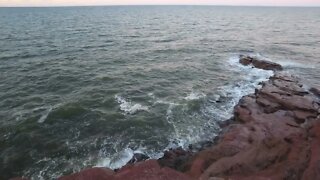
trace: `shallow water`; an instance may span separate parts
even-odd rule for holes
[[[245,7],[181,6],[116,6],[110,7],[36,8],[0,8],[0,176],[0,180],[22,175],[36,179],[49,179],[91,166],[105,166],[117,168],[124,164],[134,152],[143,152],[154,158],[160,157],[164,149],[180,146],[186,147],[190,144],[212,139],[219,131],[218,122],[231,118],[233,107],[243,95],[253,92],[259,82],[271,76],[272,72],[243,67],[237,63],[239,54],[249,54],[274,61],[284,65],[285,70],[301,77],[306,84],[319,85],[320,64],[320,8],[269,8]]]

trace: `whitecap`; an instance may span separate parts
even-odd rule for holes
[[[292,61],[286,60],[281,61],[277,62],[285,68],[309,68],[307,69],[317,68],[317,67],[311,64],[312,63],[308,64],[304,63],[305,64],[301,63],[300,63]]]
[[[38,120],[38,123],[43,123],[45,121],[52,110],[54,108],[51,107],[47,109]]]
[[[97,167],[107,167],[111,169],[117,169],[122,167],[128,163],[132,158],[134,154],[134,151],[132,149],[128,148],[125,149],[115,154],[110,158],[106,158],[101,160],[96,166]]]
[[[178,103],[165,100],[159,99],[157,100],[156,100],[154,104],[164,104],[176,106],[181,105],[183,104]]]
[[[183,99],[188,100],[197,100],[206,96],[204,95],[206,94],[194,92],[191,92],[188,96]]]
[[[245,76],[243,76],[241,81],[239,81],[235,84],[231,84],[220,87],[218,91],[211,97],[212,101],[208,98],[209,105],[205,107],[201,111],[206,114],[207,117],[214,117],[214,122],[208,121],[203,125],[213,128],[217,128],[215,133],[210,133],[209,139],[212,139],[211,135],[216,137],[219,128],[215,121],[221,121],[226,120],[232,117],[234,107],[242,97],[248,94],[253,93],[255,89],[260,87],[259,83],[266,80],[275,73],[272,71],[267,71],[241,65],[238,57],[231,57],[226,65],[232,70],[241,73],[245,72]],[[207,131],[198,128],[188,127],[187,132],[181,131],[181,127],[178,123],[174,121],[174,111],[176,106],[184,105],[184,103],[174,102],[156,98],[153,93],[147,94],[155,100],[154,104],[167,104],[168,106],[166,113],[166,120],[173,126],[174,131],[169,139],[169,143],[164,150],[181,147],[187,149],[189,144],[194,144],[202,140],[204,136],[208,134]],[[108,156],[112,158],[105,158],[100,161],[97,166],[102,167],[108,167],[112,169],[120,168],[129,162],[135,152],[131,148],[127,148],[112,156]],[[128,113],[137,112],[134,108],[135,104],[118,95],[114,96],[120,105],[120,109]],[[196,100],[207,96],[205,94],[198,92],[192,92],[181,99],[188,100]],[[146,149],[148,150],[140,151],[141,154],[143,152],[151,158],[160,158],[163,154],[163,152],[153,152],[151,156],[152,149]],[[226,101],[220,102],[226,97]],[[148,110],[146,106],[144,110]],[[210,129],[211,132],[214,130]],[[210,125],[213,123],[212,127]]]
[[[273,71],[265,70],[254,68],[250,66],[244,66],[239,63],[239,56],[234,56],[229,58],[228,65],[232,70],[240,72],[244,72],[247,74],[243,78],[243,80],[239,81],[235,84],[232,84],[220,87],[215,97],[214,98],[215,100],[224,98],[232,99],[223,105],[218,106],[213,110],[215,114],[223,120],[230,119],[233,115],[233,108],[239,101],[242,97],[249,94],[254,93],[255,89],[261,88],[260,82],[267,81],[271,76],[275,75]]]
[[[149,94],[147,95],[153,99],[155,99],[155,96],[153,92],[149,92],[151,93],[147,93]]]
[[[60,106],[62,105],[60,104],[55,104],[57,105],[46,107],[41,107],[33,109],[33,111],[41,110],[42,109],[46,109],[42,114],[40,118],[39,118],[37,122],[40,123],[46,122],[45,121],[53,109],[55,109],[59,107]]]
[[[139,111],[147,111],[150,109],[146,106],[144,106],[142,105],[137,103],[133,103],[118,95],[115,95],[115,98],[120,105],[120,110],[121,110],[128,114],[134,114]]]

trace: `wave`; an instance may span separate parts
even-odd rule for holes
[[[100,161],[96,166],[97,167],[107,167],[114,170],[120,168],[128,163],[132,158],[134,154],[134,151],[132,149],[128,148],[125,149],[115,154],[110,158],[106,158]]]
[[[234,56],[229,58],[227,65],[227,67],[234,71],[241,73],[245,73],[242,80],[238,81],[234,84],[231,84],[220,87],[217,94],[215,94],[214,99],[217,103],[223,101],[225,105],[217,106],[214,110],[219,117],[223,118],[220,120],[228,119],[232,117],[233,113],[233,108],[239,101],[242,97],[248,94],[254,93],[256,88],[261,88],[260,82],[268,80],[271,76],[275,75],[273,71],[261,70],[262,69],[253,68],[250,66],[244,66],[239,63],[239,56]],[[226,100],[223,99],[226,98]]]
[[[268,57],[261,55],[263,54],[257,53],[249,53],[250,56],[255,57],[259,59],[267,60],[273,62],[277,63],[284,67],[285,69],[288,68],[308,68],[306,69],[313,68],[318,68],[316,67],[315,67],[314,63],[302,63],[295,61],[297,60],[287,59],[280,59],[276,61],[275,60]]]
[[[145,149],[135,150],[128,148],[122,150],[99,161],[96,166],[101,167],[108,167],[112,169],[117,169],[127,164],[136,152],[148,155],[150,158],[155,159],[162,157],[164,151],[174,148],[181,147],[185,149],[191,144],[196,144],[202,141],[214,138],[220,130],[218,122],[227,120],[231,118],[233,114],[233,109],[242,97],[255,91],[255,89],[260,87],[259,83],[266,80],[274,74],[273,71],[267,71],[241,65],[238,56],[234,56],[229,58],[226,64],[226,68],[246,75],[242,77],[242,80],[232,84],[219,87],[217,91],[209,95],[199,92],[192,92],[185,97],[180,98],[181,101],[170,101],[157,98],[152,92],[147,95],[154,101],[154,105],[159,104],[163,104],[167,105],[166,118],[167,122],[173,127],[173,131],[168,140],[168,145],[161,152],[150,149]],[[126,113],[133,114],[139,111],[148,111],[149,108],[140,104],[133,103],[118,95],[114,96],[119,104],[120,102],[120,109]],[[204,106],[197,112],[201,115],[192,114],[183,114],[191,117],[183,118],[187,121],[175,119],[180,117],[176,117],[176,111],[183,110],[188,106],[190,101],[198,100],[203,98]],[[199,118],[200,115],[202,119],[209,118],[206,120],[201,121],[200,127],[196,125],[192,126],[196,121],[189,122],[190,118]]]
[[[120,105],[120,110],[121,110],[128,114],[134,114],[138,112],[139,111],[149,111],[149,108],[147,106],[143,106],[143,105],[137,103],[133,103],[129,101],[128,101],[124,98],[119,95],[115,95],[116,102],[117,101]]]
[[[173,112],[176,105],[171,103],[168,108],[167,113],[167,120],[174,128],[175,133],[166,149],[180,147],[187,148],[191,144],[199,143],[201,141],[209,140],[215,137],[221,129],[218,123],[229,119],[233,116],[233,111],[234,107],[242,97],[248,94],[254,93],[255,89],[261,87],[259,82],[265,81],[274,74],[273,71],[269,71],[253,68],[249,66],[244,66],[239,63],[239,56],[234,56],[229,58],[226,64],[226,68],[227,68],[242,74],[241,79],[234,83],[219,87],[218,90],[207,95],[202,93],[192,92],[186,97],[183,98],[186,100],[197,100],[203,98],[203,104],[199,110],[198,114],[193,113],[189,114],[191,119],[201,118],[202,123],[200,127],[195,125],[191,126],[192,123],[187,122],[188,126],[181,127],[178,121],[173,121]]]
[[[191,92],[188,96],[183,99],[188,100],[197,100],[202,98],[206,96],[205,94],[201,93]]]
[[[47,109],[38,120],[38,123],[42,123],[46,120],[48,116],[51,112],[53,108],[54,107],[51,107],[47,108]]]
[[[154,150],[147,150],[147,149],[143,147],[139,147],[138,149],[134,150],[130,148],[125,148],[122,150],[108,157],[102,159],[94,166],[97,167],[107,167],[114,170],[117,169],[118,169],[124,166],[132,159],[135,154],[143,154],[147,156],[152,159],[158,159],[162,157],[163,156],[163,152],[158,153],[153,151]]]
[[[285,68],[304,68],[309,69],[318,68],[314,65],[303,63],[294,62],[289,60],[285,60],[277,62],[282,65]]]

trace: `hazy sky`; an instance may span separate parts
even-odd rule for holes
[[[71,5],[75,6],[82,5],[140,5],[144,4],[148,5],[163,4],[183,4],[206,5],[256,5],[279,6],[320,6],[320,0],[0,0],[0,6],[67,6]]]

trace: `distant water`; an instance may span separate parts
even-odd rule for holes
[[[144,152],[154,159],[160,156],[164,149],[180,146],[186,147],[191,143],[212,139],[220,131],[217,122],[231,118],[233,107],[242,96],[252,92],[259,82],[271,76],[272,72],[258,70],[241,66],[237,63],[239,54],[250,54],[283,64],[286,70],[301,77],[305,83],[320,85],[320,8],[273,8],[239,7],[183,6],[147,6],[125,7],[118,7],[37,8],[0,8],[0,180],[22,175],[36,179],[49,179],[88,167],[101,166],[117,168],[124,164],[135,152]]]

